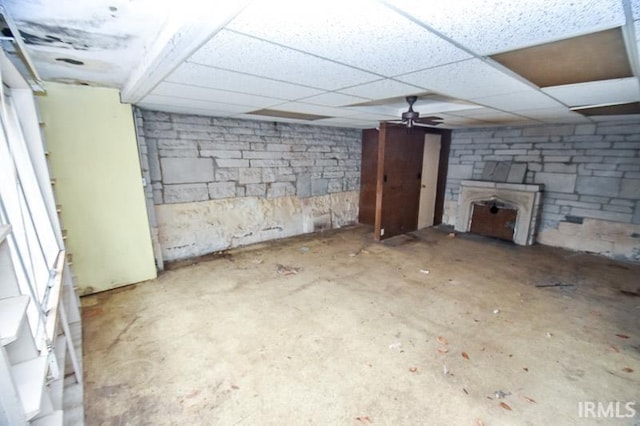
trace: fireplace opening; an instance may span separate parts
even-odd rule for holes
[[[461,184],[458,199],[458,205],[455,229],[462,232],[470,232],[511,241],[519,245],[530,245],[535,241],[536,227],[540,210],[541,195],[545,185],[529,184],[518,184],[482,181],[463,180]]]
[[[474,202],[470,228],[470,232],[481,235],[500,239],[512,242],[514,234],[517,217],[517,209],[505,203],[501,203],[494,200]]]

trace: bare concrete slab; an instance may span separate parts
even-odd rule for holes
[[[634,402],[637,411],[640,385],[640,299],[620,293],[621,285],[638,281],[640,266],[543,246],[522,247],[470,235],[449,236],[449,230],[428,229],[384,244],[373,243],[370,229],[360,226],[233,250],[228,256],[163,273],[158,279],[94,296],[83,310],[84,338],[85,404],[87,424],[161,424],[286,425],[293,424],[484,425],[593,424],[579,417],[583,402]],[[636,424],[640,418],[638,413],[619,424]]]

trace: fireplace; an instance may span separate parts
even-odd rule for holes
[[[531,245],[535,240],[536,228],[540,210],[541,197],[544,185],[534,185],[464,180],[461,184],[455,230],[463,232],[471,232],[509,240],[519,245]]]

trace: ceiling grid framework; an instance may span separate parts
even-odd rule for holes
[[[640,37],[640,0],[481,0],[432,0],[426,3],[409,0],[370,0],[301,2],[290,0],[254,0],[229,8],[228,2],[214,1],[203,11],[196,0],[158,6],[149,0],[123,1],[90,0],[77,9],[71,0],[4,0],[4,5],[20,29],[28,52],[44,80],[113,87],[123,90],[123,101],[156,110],[219,116],[363,128],[376,127],[380,121],[397,119],[407,106],[402,97],[420,95],[413,109],[424,115],[440,115],[445,128],[568,122],[575,123],[621,118],[639,120],[632,106],[640,101],[637,54]],[[627,71],[613,75],[585,72],[602,68],[595,58],[607,51],[628,64]],[[580,44],[581,36],[590,40],[599,33],[613,35],[614,41]],[[547,72],[539,61],[525,62],[535,51],[548,62]],[[553,56],[574,58],[561,67]],[[85,35],[86,46],[77,46],[78,34]],[[104,43],[107,33],[113,36],[114,43]],[[189,43],[179,38],[196,35]],[[545,73],[549,79],[541,80],[536,74]],[[176,45],[163,45],[165,38]],[[612,104],[616,109],[601,109]]]

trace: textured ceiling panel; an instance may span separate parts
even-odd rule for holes
[[[636,78],[629,78],[625,79],[621,79],[584,83],[552,87],[541,89],[545,92],[571,107],[610,104],[631,102],[640,100],[640,87]]]
[[[140,105],[151,104],[157,104],[180,107],[191,107],[195,109],[218,111],[223,111],[225,116],[230,115],[247,112],[255,109],[255,107],[237,105],[226,103],[180,98],[170,96],[156,95],[148,95],[139,103]]]
[[[433,0],[420,2],[409,0],[388,0],[387,3],[392,4],[480,55],[487,55],[557,40],[623,25],[625,21],[621,0],[524,0],[518,1],[500,0],[467,1]]]
[[[231,23],[229,27],[234,30],[327,58],[386,76],[392,76],[469,58],[469,54],[416,24],[372,0],[326,0],[317,2],[281,0],[266,2],[255,2]]]
[[[330,126],[357,128],[365,129],[368,128],[374,128],[379,125],[378,121],[370,120],[361,120],[350,117],[348,118],[337,118],[321,119],[314,122],[314,124]]]
[[[219,109],[217,110],[209,107],[203,108],[198,108],[191,105],[175,105],[166,103],[163,99],[158,102],[147,102],[143,101],[137,104],[141,108],[158,111],[176,113],[200,115],[206,116],[225,117],[236,115],[235,114],[225,109]]]
[[[573,122],[589,122],[589,120],[583,116],[572,111],[564,106],[560,108],[546,108],[526,110],[519,111],[518,114],[527,117],[544,122],[552,123]]]
[[[150,95],[159,95],[221,103],[259,107],[265,107],[283,103],[284,101],[280,99],[271,98],[221,90],[205,88],[169,82],[163,82],[152,91]]]
[[[191,63],[185,63],[176,69],[166,80],[170,82],[185,83],[203,87],[232,91],[288,100],[294,100],[323,93],[322,90],[254,76]]]
[[[510,111],[519,111],[525,109],[563,107],[563,105],[545,94],[533,89],[511,93],[495,96],[479,98],[473,99],[473,102],[489,107]]]
[[[378,76],[300,52],[263,41],[228,31],[223,30],[214,37],[190,58],[190,62],[197,63],[293,83],[329,90],[333,90],[377,80]]]
[[[389,79],[385,79],[369,83],[340,90],[341,92],[346,94],[374,99],[383,99],[401,96],[413,95],[425,91],[425,89],[404,83]]]
[[[500,71],[478,59],[472,59],[397,77],[398,80],[423,87],[433,91],[457,98],[471,99],[499,95],[519,91],[526,91],[530,86]]]
[[[302,102],[326,106],[331,106],[335,107],[349,105],[360,102],[365,102],[368,100],[362,97],[358,97],[332,92],[328,92],[323,94],[312,96],[307,98],[301,99]]]
[[[599,32],[518,50],[503,53],[492,56],[493,59],[540,87],[544,87],[593,81],[630,77],[632,72],[620,27]]]

